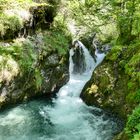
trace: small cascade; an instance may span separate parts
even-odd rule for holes
[[[70,56],[69,60],[70,64],[69,68],[70,78],[68,83],[61,88],[58,94],[58,97],[61,96],[67,96],[72,95],[70,96],[75,96],[79,97],[80,94],[83,88],[86,83],[91,77],[93,71],[100,62],[101,64],[101,62],[105,56],[105,54],[98,54],[97,52],[95,53],[97,56],[97,62],[95,63],[94,59],[93,59],[88,50],[80,41],[77,41],[77,43],[79,47],[77,48],[76,49],[79,49],[81,52],[83,56],[84,57],[79,56],[82,64],[78,66],[76,64],[74,60],[73,61],[73,56],[77,54],[74,50],[76,50],[74,49],[76,48],[72,48],[71,48],[70,52]],[[76,71],[81,68],[80,72]],[[84,65],[83,67],[79,67],[82,65]],[[58,100],[60,98],[56,99]],[[78,57],[77,59],[79,59]],[[84,67],[86,68],[83,68]],[[73,88],[74,87],[76,88]]]

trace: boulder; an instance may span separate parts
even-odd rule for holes
[[[73,53],[72,59],[74,64],[73,73],[82,73],[86,70],[86,66],[84,52],[82,48],[78,42],[79,41],[75,41],[73,47],[74,55]]]
[[[90,80],[85,86],[80,96],[84,101],[86,103],[89,105],[94,105],[106,110],[113,111],[111,112],[116,113],[123,118],[126,119],[127,115],[128,114],[129,114],[131,110],[126,102],[126,98],[128,90],[127,85],[127,80],[129,77],[123,73],[119,71],[120,70],[116,68],[115,64],[107,62],[107,60],[103,60],[105,61],[99,66],[94,71]],[[117,75],[116,73],[117,70]]]

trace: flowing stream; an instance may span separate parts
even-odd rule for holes
[[[83,54],[85,58],[85,62],[86,68],[83,73],[74,73],[74,67],[75,65],[72,58],[74,54],[74,50],[73,47],[70,51],[69,65],[69,69],[70,77],[68,83],[61,88],[57,94],[57,97],[52,99],[51,101],[46,101],[46,99],[42,99],[28,102],[29,103],[24,103],[18,106],[0,113],[0,140],[111,140],[113,135],[119,130],[118,121],[114,117],[110,117],[105,114],[101,109],[95,107],[87,106],[79,97],[81,92],[83,88],[86,83],[90,78],[94,69],[95,69],[97,65],[101,63],[105,56],[105,53],[98,53],[98,50],[95,51],[95,55],[97,56],[97,60],[96,64],[88,51],[80,41],[78,41],[79,47],[83,50]]]

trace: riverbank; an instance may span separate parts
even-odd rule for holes
[[[68,52],[69,42],[71,38],[67,32],[65,27],[63,28],[61,27],[60,22],[57,18],[54,20],[56,13],[57,3],[41,3],[29,2],[28,0],[24,2],[20,1],[12,2],[14,1],[6,1],[6,3],[2,3],[3,7],[1,10],[3,14],[7,14],[8,18],[4,19],[2,15],[1,17],[3,29],[3,35],[1,31],[0,54],[0,101],[0,108],[6,107],[6,106],[27,100],[33,97],[44,96],[44,94],[50,95],[57,91],[63,85],[67,82],[69,77],[68,70]],[[28,14],[28,18],[26,19],[16,13],[21,10],[21,8],[25,10]],[[16,26],[20,20],[22,26]],[[8,19],[11,18],[11,22],[13,22],[13,27]],[[18,20],[14,23],[15,17]],[[28,7],[25,7],[27,3]],[[12,12],[6,12],[7,10]],[[4,23],[9,22],[6,24]],[[11,34],[10,36],[9,31]]]

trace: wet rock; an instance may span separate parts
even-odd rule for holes
[[[82,42],[84,42],[85,45],[88,49],[92,57],[93,57],[96,63],[96,57],[97,57],[95,53],[95,49],[96,51],[97,49],[98,53],[105,53],[106,54],[111,50],[112,46],[110,44],[102,42],[97,36],[96,38],[96,33],[94,33],[92,34],[87,37],[83,37],[81,38]]]
[[[53,19],[56,13],[55,12],[56,9],[52,6],[49,5],[45,3],[41,4],[38,4],[34,6],[31,6],[29,10],[30,14],[30,16],[29,20],[25,21],[24,24],[23,28],[20,29],[19,35],[22,36],[26,37],[26,36],[35,34],[36,30],[41,29],[48,29],[53,21]]]
[[[35,30],[40,27],[40,28],[45,29],[48,27],[49,27],[49,26],[53,21],[54,15],[55,17],[55,11],[54,13],[55,9],[51,6],[50,6],[47,4],[39,4],[36,6],[30,7],[29,12],[30,10],[31,15],[32,15],[30,23],[30,27],[34,30]]]
[[[51,33],[47,33],[44,35],[44,29],[49,29],[54,18],[56,14],[57,4],[61,1],[57,0],[48,0],[44,1],[40,0],[34,0],[38,3],[33,3],[29,4],[27,10],[24,6],[19,13],[19,9],[11,9],[6,10],[7,14],[10,15],[11,11],[13,16],[9,16],[8,25],[6,25],[8,28],[0,38],[5,41],[0,42],[0,48],[2,53],[0,56],[0,109],[10,104],[14,104],[21,101],[31,99],[32,97],[36,97],[44,95],[49,96],[56,91],[67,82],[69,77],[68,68],[68,58],[65,54],[60,54],[54,45],[57,44],[61,45],[61,43],[53,43],[48,44],[48,40],[46,41],[44,36],[51,36]],[[9,23],[11,26],[11,24],[13,20],[15,25],[9,27]],[[20,37],[14,40],[11,39],[18,37]],[[41,3],[45,1],[47,3]],[[9,41],[11,43],[5,43]],[[7,19],[3,20],[6,21]],[[20,22],[21,24],[17,23]]]
[[[57,66],[53,67],[51,69],[51,67],[47,69],[42,69],[43,73],[44,71],[43,78],[44,76],[44,81],[42,87],[42,91],[45,93],[49,93],[49,94],[54,92],[56,91],[68,81],[69,76],[68,72],[67,67],[63,66],[65,67],[61,66]]]
[[[83,73],[86,69],[85,57],[84,52],[82,48],[78,42],[79,41],[75,41],[73,45],[73,47],[74,53],[72,57],[74,65],[73,72],[74,73]]]

